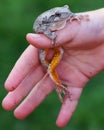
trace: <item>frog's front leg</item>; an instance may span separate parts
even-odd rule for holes
[[[51,30],[48,26],[42,25],[41,26],[42,32],[50,39],[53,41],[54,41],[56,37],[56,33],[51,31]]]

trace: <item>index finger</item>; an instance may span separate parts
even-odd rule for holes
[[[15,89],[25,77],[33,67],[38,66],[39,63],[38,58],[38,50],[34,47],[30,45],[23,53],[18,60],[14,66],[5,83],[5,86],[6,90],[11,91]]]

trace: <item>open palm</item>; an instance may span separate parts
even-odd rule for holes
[[[82,20],[80,24],[75,21],[71,23],[67,23],[67,25],[63,30],[57,31],[57,35],[56,44],[58,46],[62,46],[64,50],[64,54],[61,61],[57,67],[56,69],[62,82],[66,84],[67,84],[69,90],[71,94],[71,100],[68,99],[70,98],[65,97],[64,102],[62,105],[62,107],[58,117],[56,123],[59,127],[61,127],[65,126],[71,117],[76,107],[83,88],[90,79],[92,77],[102,70],[104,67],[104,59],[103,61],[104,53],[104,30],[101,30],[100,25],[97,29],[98,21],[96,10],[92,12],[88,12],[88,13],[90,17],[90,21],[86,21]],[[15,109],[14,114],[18,119],[22,119],[29,115],[45,98],[55,87],[55,85],[46,72],[44,68],[40,63],[38,53],[38,48],[50,48],[50,44],[51,42],[48,38],[41,34],[28,34],[27,37],[28,42],[31,44],[24,52],[19,59],[15,65],[9,76],[6,81],[5,86],[5,88],[9,91],[8,95],[4,98],[2,105],[6,110],[10,110],[14,109],[19,103],[19,106]],[[93,19],[93,15],[95,15],[94,18],[96,17],[97,22]],[[101,22],[100,19],[99,22]],[[93,32],[90,31],[93,30]],[[23,100],[22,102],[20,101]]]

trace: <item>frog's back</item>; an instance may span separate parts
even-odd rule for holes
[[[51,16],[55,16],[55,15],[57,12],[64,12],[65,11],[65,12],[68,12],[68,15],[70,12],[68,5],[66,5],[62,7],[56,7],[51,9],[44,12],[37,17],[37,19],[35,21],[33,26],[33,29],[37,33],[37,32],[41,32],[41,26],[43,24],[43,21],[48,21],[50,19]],[[51,21],[49,21],[51,23]],[[47,22],[45,23],[46,24]],[[53,22],[53,21],[52,21]]]

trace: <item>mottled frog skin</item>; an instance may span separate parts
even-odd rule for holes
[[[34,23],[33,28],[36,33],[43,33],[48,37],[53,40],[57,37],[56,36],[55,31],[58,30],[59,30],[65,27],[66,23],[67,20],[75,16],[75,14],[71,12],[68,5],[66,5],[62,7],[57,7],[44,12],[45,13],[43,13],[37,17],[37,18]]]

